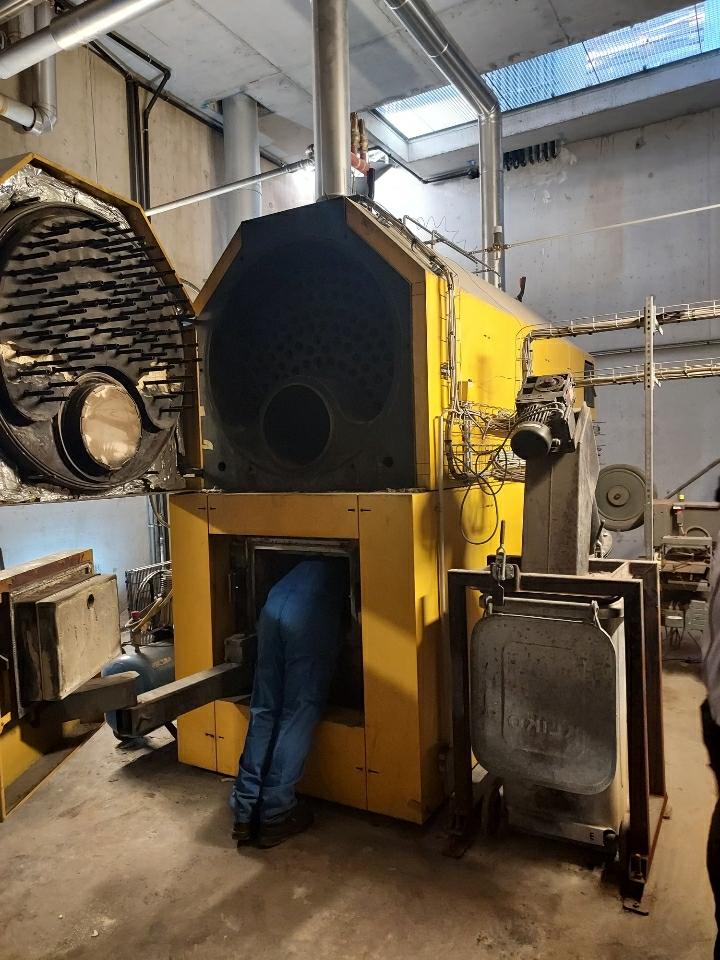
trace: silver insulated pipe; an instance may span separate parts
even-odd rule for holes
[[[314,121],[314,145],[317,198],[349,195],[351,139],[349,89],[349,44],[347,0],[313,0],[312,14],[314,70],[313,105]]]
[[[111,31],[121,24],[141,16],[162,5],[168,0],[87,0],[75,9],[56,18],[51,24],[27,37],[0,53],[0,78],[7,79],[63,51],[77,47]]]
[[[33,133],[40,134],[52,132],[58,117],[57,82],[56,57],[49,57],[34,65],[33,72],[35,89],[34,94],[35,121],[32,128]],[[34,10],[35,32],[48,28],[52,24],[54,17],[52,4],[42,1]]]
[[[385,0],[386,4],[440,72],[458,91],[477,114],[479,122],[479,164],[482,206],[481,231],[481,247],[485,250],[496,248],[486,257],[495,272],[487,275],[491,283],[505,289],[505,256],[501,247],[504,237],[504,177],[500,104],[493,92],[448,32],[425,0]]]

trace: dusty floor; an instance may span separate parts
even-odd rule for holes
[[[319,805],[316,829],[273,851],[237,853],[229,837],[228,784],[208,773],[178,765],[165,735],[150,738],[147,747],[135,752],[120,751],[106,729],[94,737],[0,828],[0,960],[33,960],[50,957],[161,960],[233,958],[383,958],[493,958],[497,960],[549,958],[626,958],[634,949],[645,960],[698,960],[712,957],[712,902],[704,871],[703,849],[714,789],[698,733],[698,710],[703,688],[683,667],[666,677],[666,720],[669,780],[674,817],[665,826],[654,870],[649,918],[623,912],[614,890],[582,853],[519,835],[487,846],[477,843],[461,862],[442,857],[441,823],[422,831],[328,805]]]

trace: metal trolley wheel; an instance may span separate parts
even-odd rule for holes
[[[504,812],[504,806],[502,788],[502,780],[488,773],[480,785],[478,800],[479,818],[479,833],[485,837],[495,837],[499,832],[502,824]]]

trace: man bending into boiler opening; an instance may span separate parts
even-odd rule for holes
[[[233,837],[241,845],[256,841],[263,848],[272,847],[308,828],[313,822],[312,810],[306,802],[296,800],[295,787],[301,777],[315,729],[324,712],[341,642],[342,616],[348,588],[345,562],[339,559],[320,558],[302,561],[271,588],[257,624],[258,654],[250,707],[250,723],[230,801],[235,817]]]

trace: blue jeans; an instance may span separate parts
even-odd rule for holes
[[[237,822],[249,822],[256,814],[263,823],[285,816],[296,805],[295,786],[301,778],[315,729],[324,712],[341,640],[340,629],[345,593],[343,561],[319,559],[301,562],[272,588],[258,620],[258,656],[251,700],[249,727],[230,801]]]

